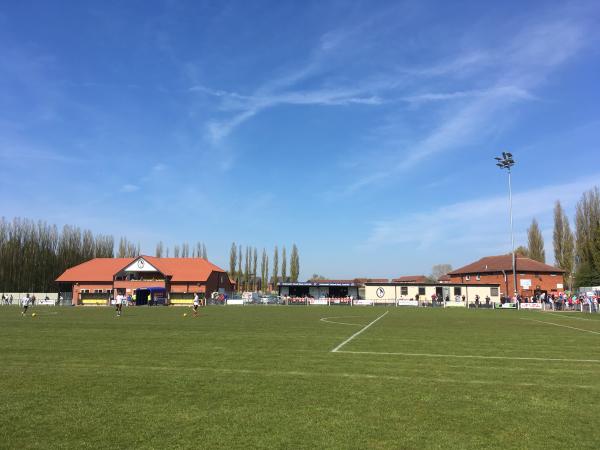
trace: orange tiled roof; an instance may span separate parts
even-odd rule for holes
[[[205,282],[213,271],[220,272],[225,272],[224,270],[206,260],[199,258],[159,258],[148,256],[140,256],[165,275],[170,276],[172,282]],[[99,282],[109,282],[113,280],[114,275],[128,266],[140,257],[134,258],[97,258],[90,260],[66,270],[63,274],[58,277],[56,281],[61,282],[90,282],[94,281]]]
[[[453,275],[472,274],[508,271],[512,272],[512,254],[507,255],[491,256],[482,258],[477,261],[455,270],[451,271],[448,275]],[[551,273],[564,273],[564,270],[524,257],[516,257],[516,272]]]

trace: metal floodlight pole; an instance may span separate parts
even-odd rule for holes
[[[496,165],[501,169],[507,169],[508,173],[509,199],[509,209],[510,221],[511,239],[512,261],[513,283],[514,293],[517,293],[516,259],[514,243],[513,217],[512,208],[512,196],[511,173],[511,167],[516,163],[513,159],[512,154],[508,152],[502,152],[502,158],[498,157],[495,158],[497,162]]]

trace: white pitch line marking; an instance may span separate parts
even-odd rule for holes
[[[279,377],[283,376],[315,378],[341,378],[401,381],[415,382],[415,376],[390,375],[361,373],[320,372],[259,370],[235,368],[193,367],[153,366],[121,365],[111,365],[69,364],[62,367],[71,370],[92,370],[99,369],[130,370],[192,372],[208,372],[232,374],[257,375],[268,377]],[[508,385],[552,389],[560,387],[576,388],[598,390],[598,385],[556,384],[549,385],[530,382],[509,382]],[[437,378],[419,378],[420,381],[427,382],[458,384],[466,384],[497,385],[497,380],[467,380],[436,377]],[[31,367],[31,363],[25,364],[11,364],[11,367]],[[339,353],[349,353],[343,351]]]
[[[512,360],[525,360],[549,362],[555,361],[556,362],[577,362],[600,363],[600,360],[592,359],[573,359],[553,358],[531,357],[520,357],[498,356],[472,355],[441,354],[419,353],[391,352],[358,351],[346,351],[342,350],[337,353],[354,354],[381,355],[394,356],[412,356],[419,357],[442,358],[455,358],[478,359]]]
[[[333,319],[350,318],[361,317],[359,316],[335,316],[331,317],[324,317],[319,320],[326,323],[337,324],[339,324],[356,326],[360,326],[363,324],[350,323],[333,321],[328,319]]]
[[[371,326],[386,315],[387,315],[389,311],[387,311],[381,315],[371,322],[362,328],[357,332],[344,341],[332,350],[330,351],[333,352],[338,352],[340,348],[341,348],[353,339],[369,328]]]
[[[594,319],[583,318],[581,317],[569,316],[569,314],[574,314],[569,312],[565,313],[553,312],[545,312],[542,314],[548,314],[553,316],[567,319],[571,319],[589,321],[597,321]]]
[[[596,331],[588,330],[570,326],[555,323],[544,321],[537,320],[535,319],[521,318],[521,320],[526,320],[540,323],[550,325],[567,328],[584,332],[600,335],[600,332]]]

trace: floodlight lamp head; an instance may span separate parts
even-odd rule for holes
[[[508,152],[506,152],[505,155],[506,156],[510,159],[512,159],[512,153]]]

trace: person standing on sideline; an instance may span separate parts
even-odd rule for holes
[[[194,294],[193,305],[193,310],[194,316],[198,316],[198,310],[200,302],[199,299],[198,293],[196,293]]]
[[[118,294],[115,301],[116,309],[117,316],[121,316],[123,300],[123,296],[122,294]]]
[[[22,310],[22,316],[26,315],[27,311],[28,308],[31,300],[30,299],[29,294],[25,294],[27,295],[22,299],[23,312]]]

